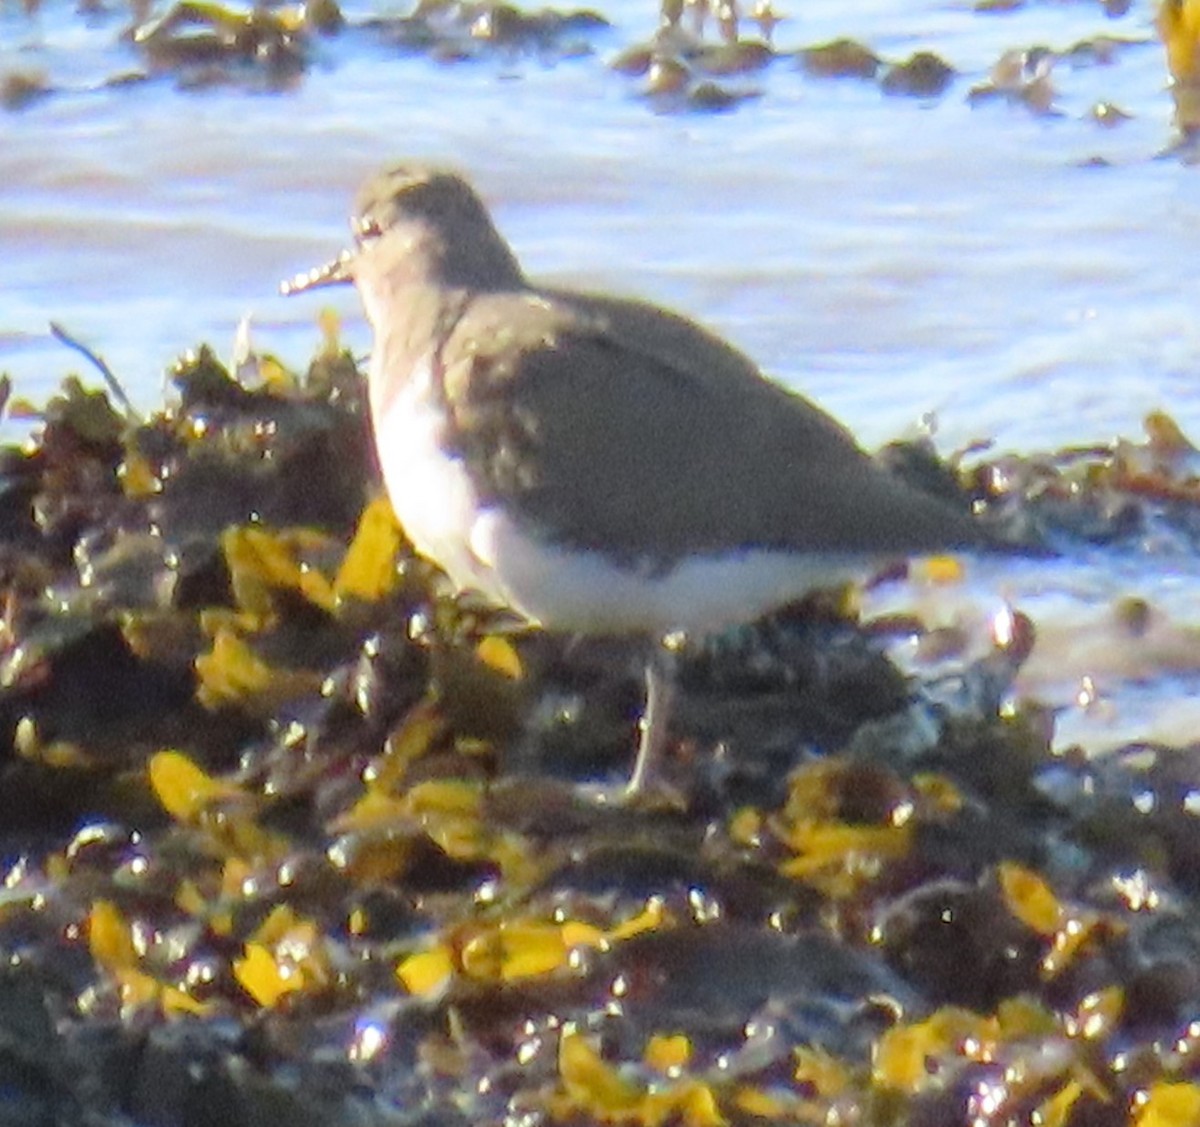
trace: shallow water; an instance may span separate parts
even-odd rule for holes
[[[521,55],[450,66],[385,50],[352,33],[322,43],[323,61],[288,94],[177,90],[171,77],[115,90],[100,83],[140,64],[131,47],[118,43],[119,19],[89,27],[65,5],[51,2],[32,23],[7,5],[0,24],[0,68],[41,70],[66,91],[0,119],[0,252],[7,269],[0,309],[0,363],[35,397],[74,360],[45,336],[48,319],[61,320],[107,358],[141,403],[157,402],[163,366],[190,341],[229,342],[240,318],[253,314],[260,344],[299,363],[312,345],[314,302],[278,299],[276,280],[326,258],[342,244],[347,200],[362,177],[385,160],[408,154],[452,160],[475,176],[530,270],[556,281],[637,292],[683,309],[725,332],[778,376],[818,398],[872,444],[936,410],[946,444],[986,435],[1003,446],[1042,447],[1135,432],[1146,409],[1162,405],[1200,431],[1200,401],[1190,379],[1200,352],[1194,269],[1200,238],[1193,169],[1156,155],[1171,142],[1171,103],[1148,4],[1110,20],[1093,4],[1045,4],[998,16],[941,4],[808,4],[775,31],[780,49],[855,35],[889,58],[931,48],[962,72],[946,96],[930,102],[883,96],[872,83],[806,79],[788,59],[739,82],[764,94],[727,114],[655,114],[638,96],[638,82],[607,70],[605,59],[654,30],[655,7],[623,0],[602,9],[614,24],[590,57],[549,63]],[[1005,49],[1043,44],[1059,48],[1105,33],[1130,40],[1107,66],[1056,65],[1057,117],[1000,101],[971,106],[965,96]],[[1113,101],[1135,117],[1109,130],[1087,116],[1096,101]],[[343,295],[348,324],[365,347],[352,294]],[[1098,157],[1111,167],[1080,167]]]
[[[316,299],[277,297],[278,280],[329,258],[344,244],[347,201],[362,178],[386,160],[408,155],[449,160],[471,172],[530,272],[558,283],[637,293],[681,309],[728,335],[775,375],[819,400],[874,446],[934,412],[943,450],[986,436],[1002,447],[1041,449],[1138,433],[1144,412],[1161,406],[1200,435],[1200,321],[1195,317],[1200,220],[1194,168],[1163,153],[1172,142],[1172,105],[1148,2],[1113,20],[1095,3],[1032,3],[1008,14],[983,14],[964,3],[805,3],[774,33],[785,50],[851,35],[890,59],[933,49],[961,73],[940,99],[885,97],[873,83],[808,79],[788,59],[733,83],[762,95],[722,114],[654,112],[633,80],[606,67],[615,52],[652,34],[658,14],[650,0],[615,0],[600,7],[614,27],[592,38],[593,55],[556,61],[514,54],[449,66],[384,48],[357,30],[321,43],[319,63],[287,93],[179,89],[170,75],[115,88],[105,81],[142,65],[113,17],[87,23],[61,0],[51,0],[32,21],[10,4],[0,8],[0,71],[42,71],[57,91],[21,112],[0,112],[0,365],[33,400],[82,362],[47,335],[54,318],[103,355],[141,405],[161,401],[164,368],[183,347],[208,339],[228,351],[241,318],[251,316],[255,345],[301,365],[316,344]],[[1196,613],[1176,567],[1139,562],[1133,572],[1074,561],[1059,586],[1042,571],[1007,590],[1054,615],[1058,590],[1068,619],[1084,622],[1129,588],[1185,618]],[[1101,35],[1121,39],[1108,65],[1057,62],[1052,116],[1001,100],[972,105],[966,96],[1005,50],[1043,45],[1062,50]],[[330,294],[356,347],[369,343],[352,293]],[[1097,102],[1114,102],[1132,117],[1110,129],[1091,117]],[[1064,709],[1076,701],[1080,670],[1059,670]]]

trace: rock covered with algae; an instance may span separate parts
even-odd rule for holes
[[[758,1123],[1173,1124],[1200,1102],[1193,1066],[1200,982],[1193,796],[1200,779],[1196,749],[1132,745],[1100,761],[1052,750],[1053,716],[1010,692],[1038,637],[1019,609],[988,637],[928,635],[938,674],[903,674],[884,652],[888,638],[927,634],[919,619],[862,619],[844,597],[816,600],[686,654],[672,769],[686,801],[670,811],[597,803],[591,783],[627,771],[639,696],[624,648],[523,634],[413,556],[378,489],[357,370],[332,337],[302,377],[264,357],[251,387],[202,348],[175,369],[176,400],[142,419],[74,380],[39,410],[33,439],[0,455],[0,822],[5,874],[0,900],[0,1059],[5,1109],[30,1124]],[[1136,546],[1151,528],[1193,551],[1200,494],[1194,449],[1165,416],[1151,417],[1148,440],[1032,457],[939,461],[920,449],[891,449],[886,462],[932,488],[951,490],[1024,538],[1058,545]]]

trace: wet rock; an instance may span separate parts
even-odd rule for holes
[[[1050,76],[1057,56],[1047,48],[1037,47],[1027,50],[1012,50],[1005,52],[991,70],[988,80],[971,88],[967,99],[974,103],[998,97],[1025,105],[1036,113],[1049,114],[1054,112],[1053,104],[1056,93]]]
[[[760,70],[769,65],[775,57],[775,53],[767,44],[756,41],[740,40],[736,42],[703,47],[692,58],[693,65],[700,71],[706,74],[716,76],[744,74]]]
[[[1118,126],[1131,119],[1132,115],[1114,103],[1105,101],[1094,104],[1090,111],[1090,115],[1096,123],[1107,128],[1112,128]]]
[[[40,102],[52,93],[52,88],[44,75],[34,71],[10,71],[0,76],[0,106],[14,112],[24,110]]]
[[[598,12],[582,9],[563,11],[547,8],[531,11],[497,0],[433,0],[418,4],[411,16],[394,19],[371,20],[364,26],[380,34],[390,43],[446,62],[470,60],[488,52],[532,53],[543,59],[567,59],[592,53],[594,39],[611,25]]]
[[[825,44],[802,49],[798,54],[799,65],[809,75],[815,77],[849,77],[867,79],[874,78],[882,65],[881,58],[862,44],[850,39],[838,39]]]
[[[956,73],[953,67],[932,52],[917,52],[906,61],[892,65],[885,71],[880,80],[880,87],[887,94],[909,96],[920,98],[935,98],[944,94],[954,80]]]
[[[285,86],[295,81],[308,68],[311,34],[331,34],[340,28],[341,16],[333,0],[305,7],[297,21],[261,7],[242,11],[225,5],[200,3],[195,0],[180,0],[159,17],[142,20],[131,32],[132,43],[141,52],[151,69],[175,74],[184,87],[195,88],[230,82],[263,81],[270,87]]]

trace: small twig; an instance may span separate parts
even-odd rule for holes
[[[68,347],[78,352],[86,358],[98,369],[112,394],[124,408],[129,421],[136,423],[140,422],[141,416],[111,369],[104,360],[88,347],[68,332],[61,324],[51,321],[49,329],[55,338]]]

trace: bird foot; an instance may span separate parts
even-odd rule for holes
[[[631,783],[618,784],[604,783],[586,784],[579,789],[580,796],[591,805],[638,813],[686,813],[690,806],[689,797],[683,791],[662,779],[642,779],[636,786]]]

